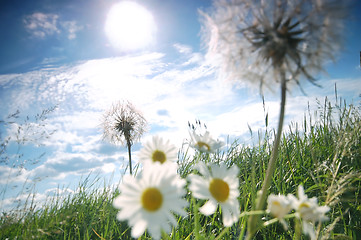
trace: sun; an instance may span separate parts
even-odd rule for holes
[[[123,1],[114,5],[110,10],[107,16],[105,27],[105,31],[108,38],[113,47],[122,50],[132,50],[141,49],[154,43],[156,30],[156,25],[152,14],[145,8],[137,3],[133,1]]]

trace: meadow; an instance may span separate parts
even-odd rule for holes
[[[331,210],[326,214],[329,219],[316,225],[318,239],[361,239],[361,112],[360,106],[348,104],[340,99],[333,103],[327,99],[318,102],[318,111],[305,113],[303,123],[292,123],[284,129],[278,154],[278,158],[269,193],[279,194],[297,194],[298,185],[302,184],[308,197],[317,197],[319,205],[327,205]],[[36,206],[33,195],[29,195],[26,205],[2,214],[0,218],[0,239],[132,239],[131,230],[125,221],[118,221],[116,217],[118,210],[113,207],[113,201],[121,192],[103,181],[101,177],[90,175],[79,183],[79,191],[69,195],[64,199],[59,196],[50,197],[44,205]],[[261,188],[265,175],[275,133],[274,128],[255,133],[250,128],[250,135],[256,140],[254,145],[247,145],[238,141],[228,144],[224,150],[209,154],[199,152],[191,157],[186,147],[178,152],[178,173],[184,179],[194,171],[194,163],[199,162],[223,162],[228,166],[236,165],[239,169],[239,200],[241,214],[238,221],[230,227],[224,227],[221,220],[221,210],[208,217],[198,213],[197,208],[205,201],[193,199],[188,191],[185,197],[190,204],[186,209],[187,216],[177,217],[177,227],[172,229],[169,235],[163,234],[163,239],[244,239],[247,229],[247,220],[250,215],[259,213],[252,211],[257,197],[257,191]],[[298,236],[296,220],[292,213],[285,217],[289,227],[286,231],[278,221],[266,212],[261,212],[263,226],[254,234],[253,239],[296,239],[309,239],[307,235]],[[152,239],[147,232],[138,239]],[[264,124],[268,127],[268,118]]]

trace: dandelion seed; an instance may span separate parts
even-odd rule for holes
[[[143,164],[149,162],[153,163],[158,162],[162,164],[169,163],[175,163],[177,160],[177,148],[168,141],[164,142],[162,138],[158,136],[153,136],[152,140],[145,143],[144,148],[142,148],[139,154],[139,159]]]
[[[304,234],[309,235],[311,239],[316,239],[315,231],[314,230],[314,226],[315,222],[320,222],[327,221],[328,217],[324,215],[331,209],[327,206],[318,206],[318,202],[316,197],[309,198],[305,195],[303,186],[301,184],[298,188],[298,200],[294,195],[289,195],[290,200],[291,198],[293,208],[296,210],[296,216],[302,220],[302,229]]]
[[[239,185],[237,176],[239,171],[238,167],[235,165],[228,169],[225,164],[221,163],[220,165],[212,164],[210,166],[210,171],[208,168],[202,161],[195,166],[203,176],[192,174],[188,176],[190,183],[189,189],[190,189],[194,197],[209,200],[198,210],[206,216],[208,216],[216,212],[217,205],[220,205],[222,212],[222,219],[224,226],[228,227],[237,222],[240,214],[239,203],[237,199],[239,195]]]
[[[177,175],[175,171],[170,171],[167,165],[157,162],[153,164],[146,164],[140,177],[124,176],[123,182],[120,188],[121,194],[114,200],[113,205],[120,210],[117,216],[118,221],[127,220],[129,225],[132,229],[131,233],[132,237],[137,238],[141,236],[147,228],[153,239],[160,239],[162,230],[167,233],[171,233],[171,227],[177,225],[177,221],[173,213],[186,216],[184,209],[188,204],[182,197],[186,194],[184,187],[186,182]]]

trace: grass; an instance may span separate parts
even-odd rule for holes
[[[359,107],[352,105],[348,105],[340,100],[333,104],[326,98],[324,102],[318,104],[319,108],[316,113],[306,112],[303,123],[291,123],[285,130],[281,142],[276,170],[271,185],[270,192],[285,194],[291,193],[296,195],[297,185],[303,185],[309,197],[317,197],[320,205],[329,205],[331,209],[327,216],[331,219],[316,227],[320,239],[361,239],[361,112]],[[0,217],[0,239],[131,239],[130,230],[125,222],[119,222],[116,218],[117,211],[112,205],[112,201],[120,192],[116,189],[112,189],[106,184],[102,185],[99,177],[92,180],[88,177],[79,184],[79,191],[62,199],[58,196],[48,199],[47,203],[40,208],[35,208],[32,203],[20,214],[16,211],[5,213]],[[179,155],[179,172],[182,177],[186,177],[193,169],[194,161],[225,161],[229,166],[236,164],[239,168],[241,219],[228,230],[223,227],[219,211],[207,218],[194,210],[203,202],[193,200],[187,195],[189,202],[193,201],[188,210],[188,216],[178,218],[178,227],[171,232],[170,239],[217,239],[242,239],[245,233],[248,214],[255,205],[257,191],[261,189],[274,137],[274,130],[268,130],[258,134],[259,143],[252,146],[246,145],[236,142],[230,145],[226,151],[215,154],[200,154],[190,157],[185,149]],[[295,218],[290,218],[289,223],[290,227],[286,232],[278,222],[261,229],[254,235],[254,239],[293,239]],[[273,219],[265,213],[262,221],[267,221]],[[149,235],[145,234],[139,239],[150,239]],[[302,235],[302,239],[309,238]]]

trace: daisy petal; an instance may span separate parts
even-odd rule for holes
[[[199,209],[200,212],[206,216],[208,216],[212,214],[216,211],[217,207],[217,203],[215,201],[211,200],[208,201],[200,208]]]
[[[132,237],[137,238],[141,236],[145,231],[145,230],[147,227],[147,222],[141,219],[138,219],[138,220],[133,227],[131,231],[131,233]]]
[[[117,215],[117,219],[122,220],[127,220],[129,225],[132,229],[131,233],[132,237],[137,238],[141,236],[147,228],[153,239],[160,239],[162,229],[167,232],[170,232],[172,226],[176,226],[177,222],[173,214],[176,213],[183,215],[187,215],[184,209],[189,203],[182,198],[186,193],[184,188],[186,183],[175,171],[169,171],[169,165],[157,163],[151,164],[144,164],[145,167],[140,177],[127,177],[121,187],[124,191],[114,199],[113,205],[120,210]]]

